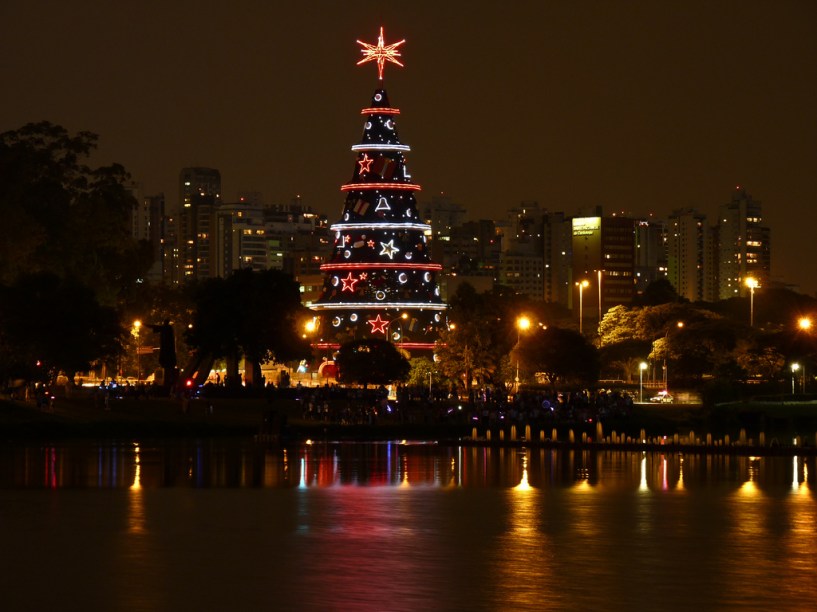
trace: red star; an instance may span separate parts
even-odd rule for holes
[[[375,246],[375,242],[374,240],[370,240],[367,242],[367,246],[370,248],[374,248]]]
[[[367,321],[372,327],[371,333],[382,333],[386,334],[386,328],[389,323],[389,320],[382,320],[379,313],[376,318],[376,319]]]
[[[368,273],[366,272],[361,272],[360,276],[359,274],[359,279],[362,280],[366,280],[368,276]]]
[[[343,284],[342,291],[347,291],[354,292],[354,285],[361,279],[357,279],[352,276],[352,272],[349,272],[349,274],[346,278],[342,278],[341,280]]]
[[[368,158],[368,156],[365,152],[362,159],[357,162],[360,166],[360,174],[364,174],[369,172],[371,164],[374,160],[372,158]]]
[[[351,242],[351,237],[350,235],[346,235],[345,237],[344,235],[344,243],[347,244]]]

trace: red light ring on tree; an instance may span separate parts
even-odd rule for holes
[[[408,183],[396,183],[352,183],[341,186],[341,191],[363,190],[378,189],[386,189],[409,190],[419,191],[421,189],[420,185]]]
[[[427,262],[429,263],[367,263],[325,263],[320,266],[320,271],[329,270],[371,270],[372,268],[385,269],[405,269],[428,270],[442,270],[442,265],[437,263]]]
[[[439,346],[446,346],[435,343],[411,342],[398,342],[394,345],[402,348],[415,349],[424,349],[431,350]],[[321,349],[340,349],[340,343],[318,342],[320,343],[312,343],[310,347]]]
[[[323,310],[386,310],[390,309],[421,310],[447,310],[449,305],[442,303],[416,302],[337,302],[333,303],[313,303],[309,308],[314,311]]]
[[[365,108],[361,110],[361,115],[376,114],[387,114],[396,115],[400,114],[400,110],[396,108]]]

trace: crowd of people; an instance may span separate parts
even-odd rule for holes
[[[384,387],[373,389],[348,388],[335,385],[327,385],[319,387],[296,387],[291,390],[302,406],[303,419],[339,424],[371,424],[384,420],[403,423],[440,423],[472,425],[488,428],[504,424],[545,426],[566,424],[589,423],[610,418],[626,418],[632,410],[633,397],[626,391],[600,389],[571,391],[523,390],[511,395],[501,389],[486,387],[473,391],[466,397],[461,397],[452,390],[433,389],[404,386],[398,387],[390,399],[388,390]]]

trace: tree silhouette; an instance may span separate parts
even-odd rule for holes
[[[308,311],[300,305],[299,284],[289,275],[276,270],[254,271],[248,269],[237,271],[227,278],[208,279],[199,286],[196,295],[197,310],[192,328],[187,335],[188,344],[198,350],[217,358],[222,357],[227,361],[226,385],[239,384],[238,369],[239,358],[243,355],[248,366],[245,375],[250,385],[260,381],[260,363],[272,360],[280,362],[310,357],[308,342],[299,335],[299,323],[308,317]]]
[[[410,365],[407,359],[390,342],[378,339],[364,339],[364,340],[348,342],[340,346],[336,359],[339,380],[344,383],[358,383],[366,386],[370,384],[381,385],[386,385],[399,380],[404,380],[410,372]]]
[[[0,368],[6,375],[32,380],[50,381],[62,370],[72,379],[75,372],[87,370],[94,361],[112,358],[119,353],[124,332],[114,309],[100,305],[91,290],[72,279],[64,280],[53,274],[39,273],[19,277],[12,285],[0,288]]]
[[[127,187],[130,176],[119,164],[94,169],[81,162],[96,148],[97,136],[89,131],[71,135],[63,127],[46,122],[28,124],[18,130],[0,133],[0,215],[3,219],[0,243],[0,282],[12,282],[21,274],[46,271],[62,278],[71,278],[94,289],[100,303],[111,305],[145,272],[150,264],[148,247],[130,236],[130,215],[136,202]]]
[[[598,380],[599,360],[597,349],[589,343],[585,337],[574,330],[554,327],[538,329],[521,338],[518,353],[520,361],[524,368],[531,372],[542,372],[552,385],[563,383],[593,385]]]

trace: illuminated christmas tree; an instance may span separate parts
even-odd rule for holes
[[[335,233],[332,257],[321,268],[325,277],[322,295],[312,306],[315,316],[316,347],[331,350],[346,341],[372,338],[387,339],[406,351],[431,351],[445,320],[446,306],[441,299],[436,277],[442,266],[431,261],[426,241],[431,227],[419,218],[414,194],[421,186],[412,182],[404,155],[411,149],[399,141],[396,126],[399,110],[392,107],[382,82],[385,63],[390,62],[401,66],[399,48],[405,40],[385,46],[382,27],[377,45],[360,42],[364,57],[358,64],[373,61],[378,65],[379,82],[369,106],[360,111],[365,118],[362,140],[351,148],[357,157],[351,181],[340,187],[346,196],[342,219],[330,228]]]

